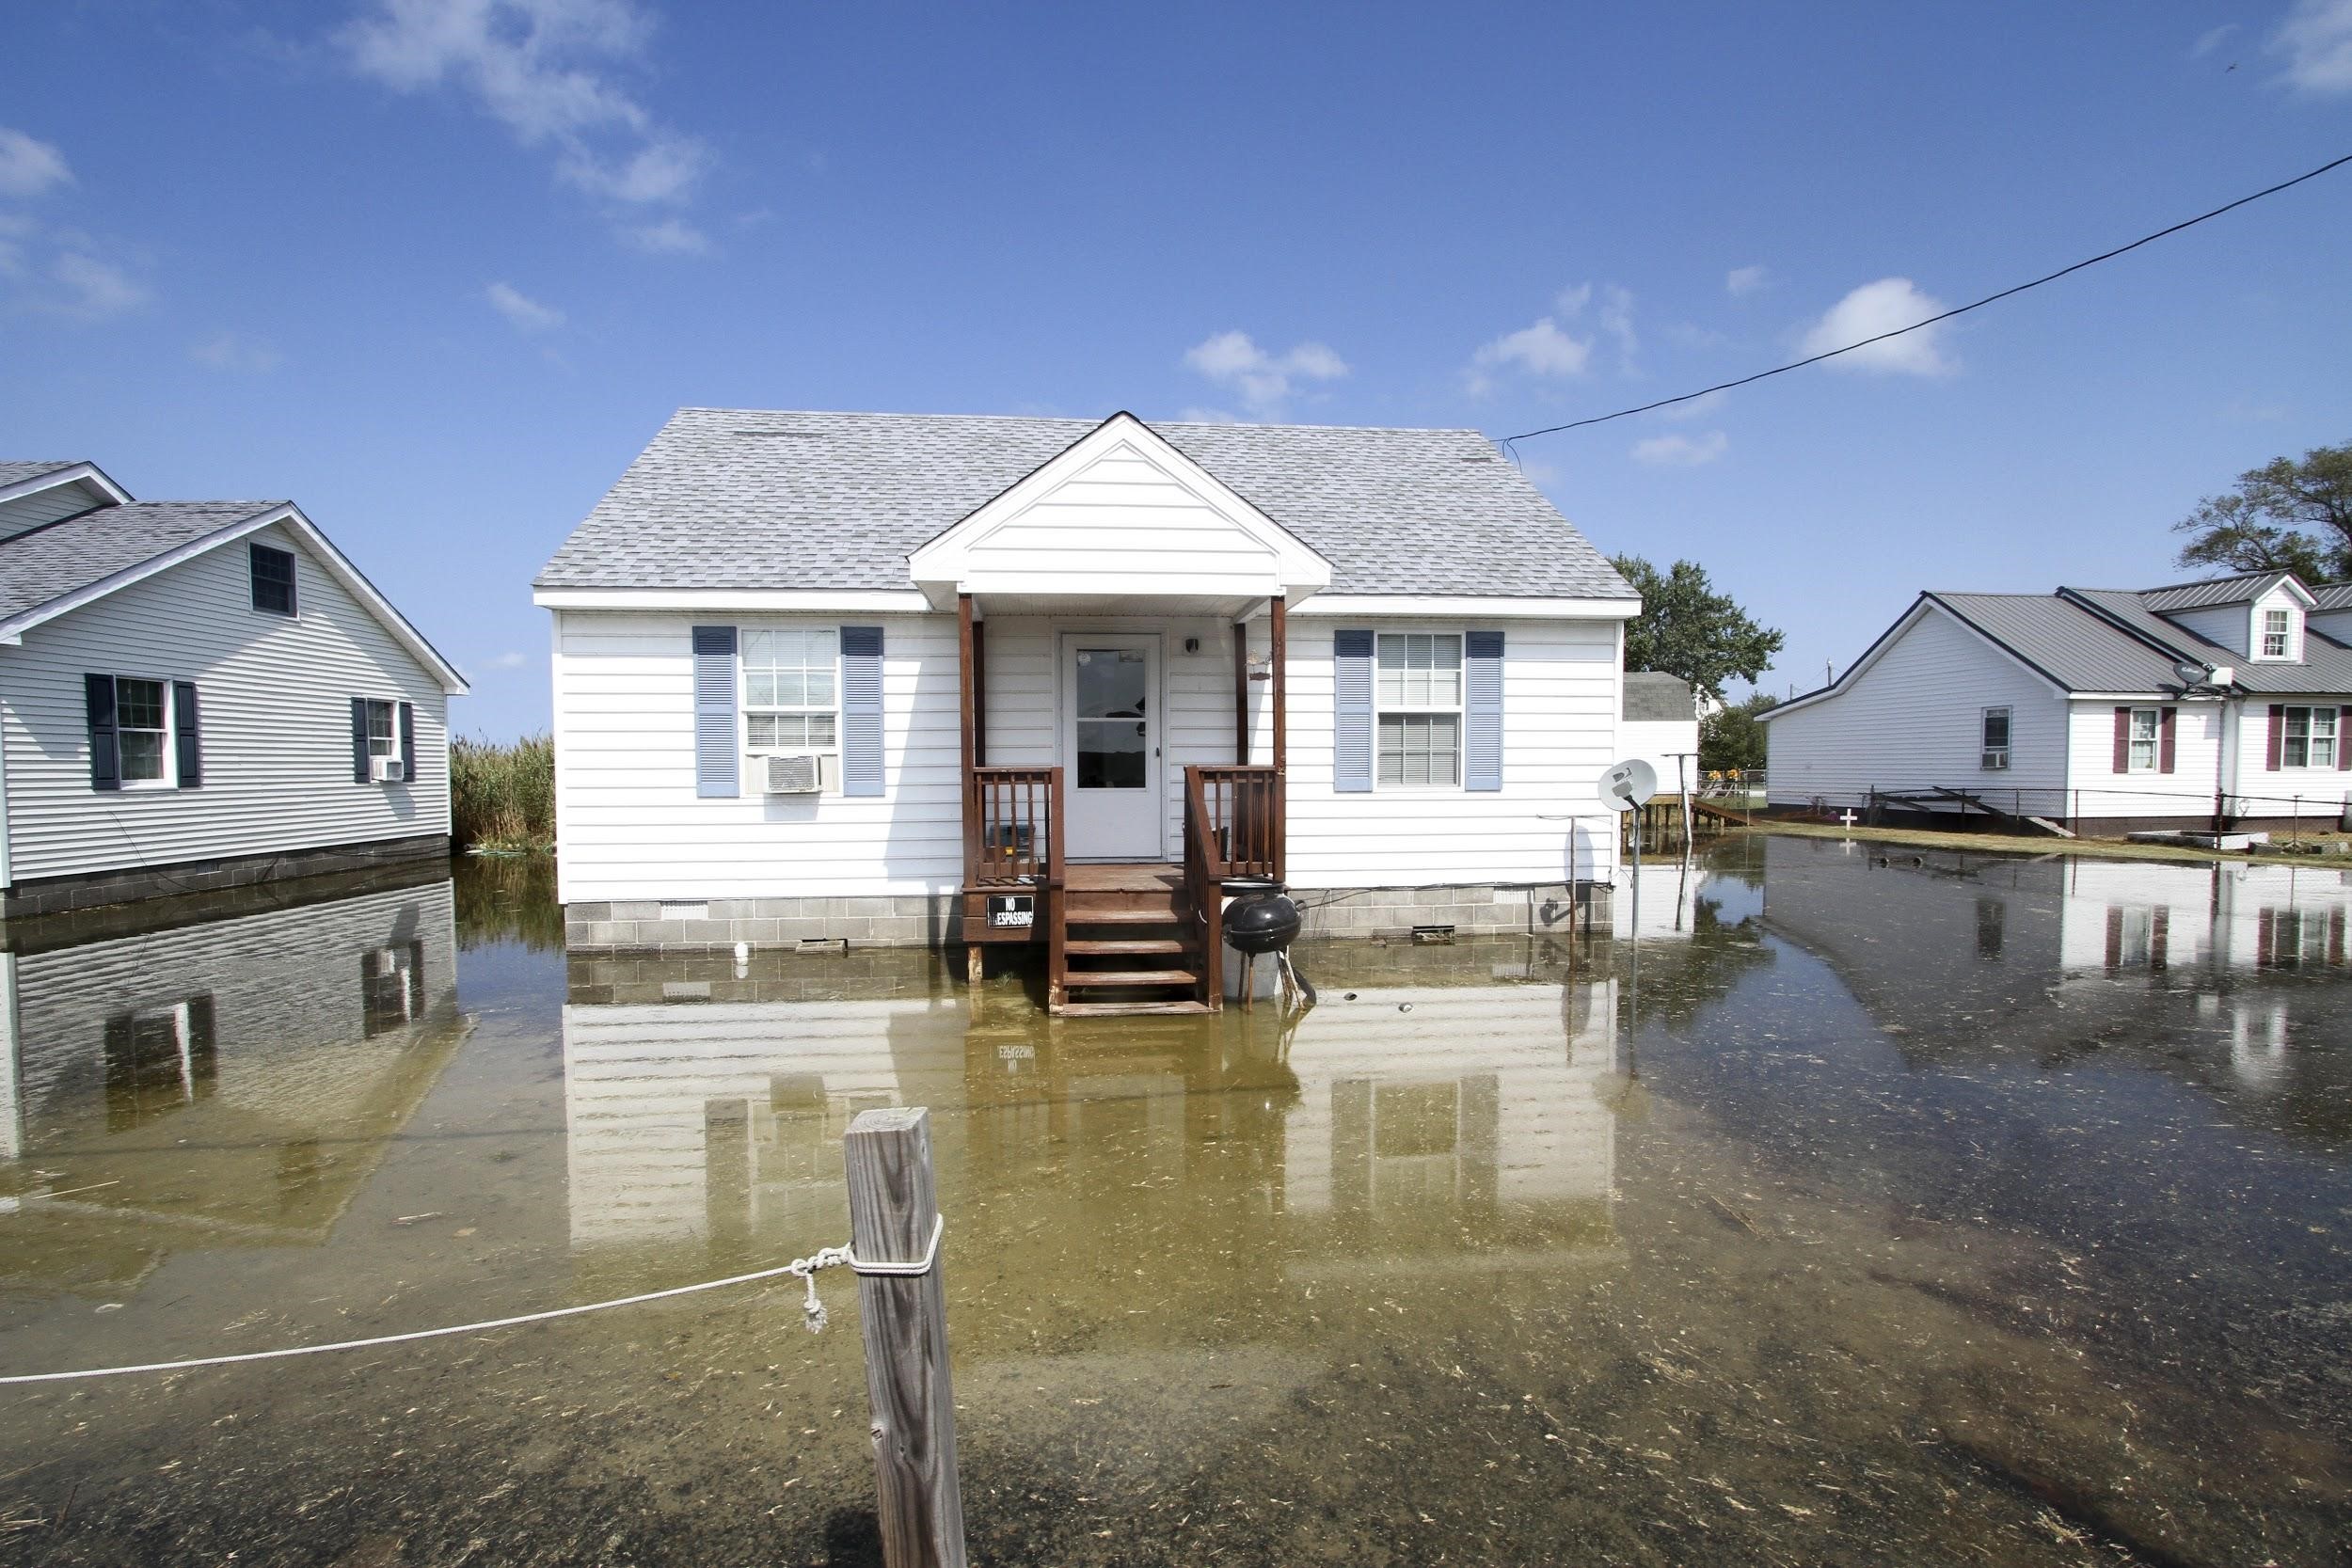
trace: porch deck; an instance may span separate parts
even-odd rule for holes
[[[991,944],[1045,944],[1049,1007],[1056,1014],[1206,1013],[1223,1008],[1223,903],[1228,880],[1279,883],[1285,872],[1286,602],[1270,600],[1270,656],[1263,675],[1252,675],[1237,624],[1233,677],[1235,762],[1184,766],[1182,861],[1070,861],[1065,847],[1066,780],[1063,766],[996,767],[987,764],[986,626],[968,594],[959,595],[963,819],[962,938],[975,979]],[[1268,679],[1273,755],[1267,763],[1252,764],[1247,697],[1252,679]]]

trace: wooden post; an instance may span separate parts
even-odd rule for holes
[[[1247,622],[1235,622],[1232,628],[1234,641],[1234,761],[1237,766],[1248,766],[1249,762],[1251,731],[1248,707],[1249,678],[1248,652],[1248,631]]]
[[[970,594],[958,594],[959,639],[960,736],[959,789],[961,794],[964,869],[962,895],[958,901],[961,927],[969,926],[973,918],[973,885],[977,880],[986,850],[981,842],[980,806],[974,775],[977,758],[974,603]]]
[[[1270,659],[1272,719],[1272,764],[1275,774],[1273,874],[1276,880],[1286,880],[1287,794],[1287,670],[1286,596],[1277,595],[1270,602]]]
[[[860,1275],[859,1291],[878,1485],[877,1504],[886,1568],[965,1568],[966,1554],[957,1461],[942,1267],[935,1257],[930,1270],[917,1276]],[[916,1263],[930,1251],[938,1212],[926,1108],[863,1111],[844,1138],[853,1252],[865,1263]]]
[[[971,650],[972,689],[971,723],[973,740],[971,764],[976,767],[987,767],[987,729],[988,708],[986,691],[986,621],[976,618],[973,623]]]

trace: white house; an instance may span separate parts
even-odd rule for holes
[[[1317,930],[1524,927],[1532,902],[1557,912],[1613,869],[1597,781],[1616,752],[1623,623],[1639,610],[1631,588],[1486,439],[1473,432],[814,413],[688,409],[674,417],[539,576],[534,597],[552,611],[560,886],[576,948],[850,939],[855,942],[1035,942],[1047,949],[1052,1000],[1073,1010],[1218,1001],[1222,889],[1248,879],[1300,889]]]
[[[448,852],[446,699],[466,682],[290,501],[137,501],[92,463],[0,462],[0,883],[10,918]]]
[[[2042,818],[2081,832],[2334,830],[2344,816],[2352,763],[2352,596],[2343,585],[2314,591],[2282,571],[2133,592],[2061,588],[2052,595],[1925,593],[1836,683],[1770,710],[1770,799],[1774,807],[1884,808]]]
[[[1629,671],[1624,676],[1619,738],[1620,759],[1637,758],[1648,762],[1657,775],[1661,798],[1676,794],[1687,785],[1695,794],[1702,781],[1696,766],[1700,722],[1697,698],[1689,683],[1668,673]]]

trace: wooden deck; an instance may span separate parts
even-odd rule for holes
[[[1184,880],[1183,865],[1170,863],[1069,863],[1064,873],[1064,885],[1071,893],[1157,893],[1181,889]]]

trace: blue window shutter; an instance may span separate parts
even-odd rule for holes
[[[1504,635],[1501,630],[1470,631],[1465,634],[1465,788],[1472,792],[1497,792],[1502,788],[1502,670]]]
[[[842,794],[853,797],[879,797],[884,794],[882,697],[883,630],[879,627],[843,626],[840,631],[842,712]]]
[[[1333,785],[1335,792],[1371,792],[1374,773],[1374,670],[1375,632],[1367,630],[1337,630],[1334,641],[1335,746]]]
[[[416,755],[414,708],[411,704],[404,702],[398,705],[396,721],[399,748],[403,765],[403,779],[412,783],[416,775]]]
[[[739,795],[740,745],[737,716],[737,628],[731,626],[702,626],[692,627],[696,795],[700,798],[734,798]]]
[[[177,787],[186,789],[200,787],[202,781],[201,750],[197,687],[189,681],[172,682],[173,718],[175,736]]]
[[[86,674],[86,710],[91,759],[91,788],[97,791],[116,791],[121,787],[115,678],[104,674]]]
[[[354,783],[365,784],[371,782],[367,699],[356,697],[352,699],[351,715],[354,775]]]

